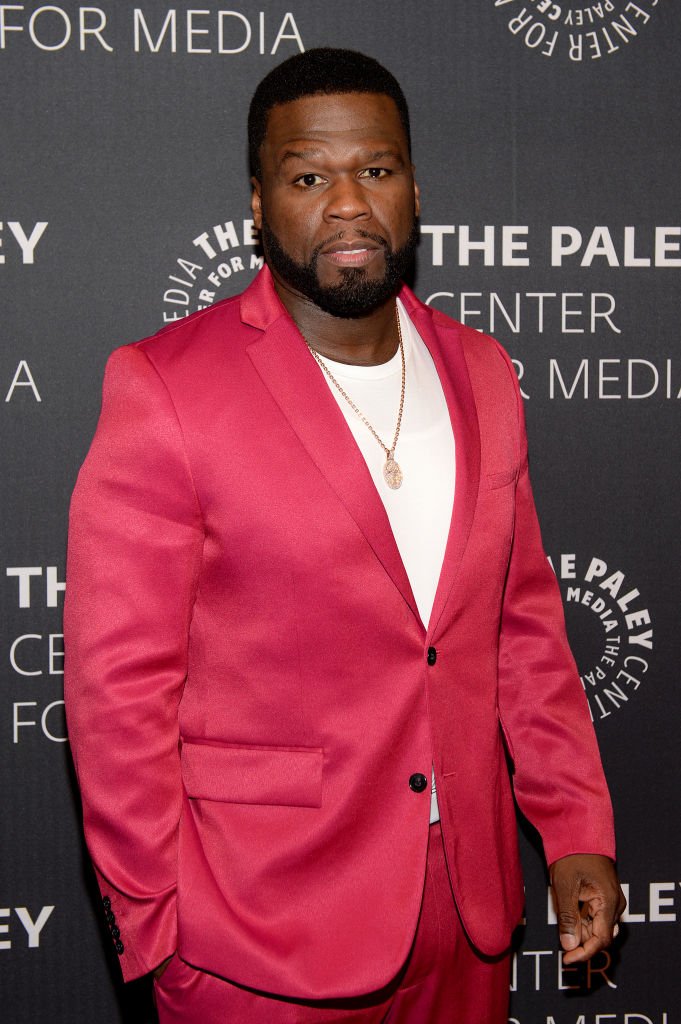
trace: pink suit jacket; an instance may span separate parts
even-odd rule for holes
[[[85,832],[127,979],[149,971],[176,948],[189,963],[254,988],[298,998],[351,997],[386,985],[404,963],[414,935],[423,885],[429,817],[429,792],[410,789],[410,776],[435,769],[447,860],[459,911],[472,942],[486,955],[505,949],[524,906],[511,781],[520,807],[541,833],[548,862],[575,851],[614,855],[611,809],[584,695],[565,637],[560,595],[542,548],[529,482],[521,401],[513,365],[497,343],[425,306],[405,287],[400,294],[436,365],[451,415],[457,450],[456,505],[429,628],[420,618],[380,497],[335,400],[264,270],[245,292],[113,353],[107,366],[101,419],[72,500],[65,619],[67,712],[72,747],[83,796]]]

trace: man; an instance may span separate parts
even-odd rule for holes
[[[352,52],[323,49],[295,56],[269,74],[256,91],[249,116],[254,221],[261,232],[267,266],[246,292],[113,354],[107,368],[101,422],[73,498],[68,569],[66,686],[70,734],[83,796],[86,833],[125,978],[154,970],[160,1021],[325,1021],[496,1024],[507,1017],[509,941],[524,906],[508,763],[513,763],[515,798],[541,834],[553,881],[566,963],[581,961],[608,944],[624,904],[615,876],[611,811],[585,701],[566,642],[557,586],[543,554],[528,480],[521,400],[511,362],[496,343],[424,306],[400,282],[414,255],[419,199],[411,165],[408,108],[395,78],[373,60]]]

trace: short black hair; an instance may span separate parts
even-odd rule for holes
[[[371,93],[386,95],[395,102],[405,132],[410,154],[411,148],[409,113],[405,96],[395,77],[375,59],[353,50],[325,47],[319,47],[294,55],[270,71],[257,87],[250,105],[248,120],[248,139],[251,174],[260,178],[260,149],[265,138],[268,114],[274,106],[294,101],[303,97],[322,94]]]

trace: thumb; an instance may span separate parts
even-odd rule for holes
[[[571,923],[564,926],[561,922],[559,929],[560,941],[562,949],[566,951],[570,951],[576,948],[579,944],[579,940]]]
[[[563,950],[570,951],[578,947],[581,941],[581,918],[579,904],[579,888],[554,882],[554,888],[560,943]]]

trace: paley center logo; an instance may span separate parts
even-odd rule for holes
[[[495,9],[506,18],[508,31],[528,48],[544,57],[550,58],[561,55],[577,64],[618,54],[635,41],[657,12],[659,0],[607,0],[597,3],[585,4],[577,0],[493,0]]]
[[[573,553],[564,553],[549,560],[559,581],[565,607],[568,630],[593,721],[604,720],[630,703],[646,680],[649,673],[654,634],[651,615],[639,590],[622,570],[598,556],[584,558]]]
[[[231,219],[219,222],[201,231],[190,240],[176,259],[165,281],[162,299],[163,321],[169,323],[209,306],[215,302],[233,295],[243,290],[263,265],[263,257],[258,247],[258,236],[251,219]]]

